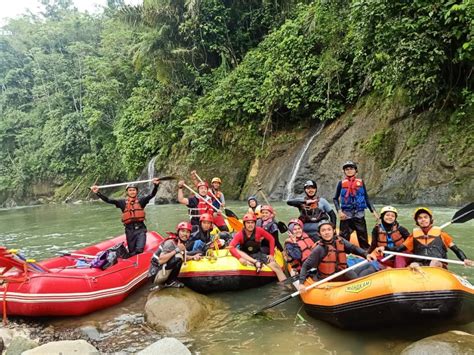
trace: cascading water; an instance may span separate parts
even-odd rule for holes
[[[298,174],[299,169],[305,155],[310,146],[313,141],[321,132],[324,127],[324,123],[322,123],[311,136],[301,150],[291,172],[291,173],[286,189],[286,200],[290,199],[293,195],[294,183]]]
[[[154,156],[149,162],[147,166],[147,179],[152,179],[156,176],[154,176],[155,172],[155,162],[157,158],[157,156]],[[148,184],[150,192],[152,190],[154,185],[152,184],[154,183],[150,182]],[[155,198],[153,197],[148,203],[153,205],[155,202]]]

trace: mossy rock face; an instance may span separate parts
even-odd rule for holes
[[[474,335],[459,331],[450,331],[441,334],[425,338],[412,344],[404,349],[401,353],[401,355],[414,355],[437,354],[449,355],[474,354]]]
[[[145,308],[145,319],[147,324],[159,331],[163,331],[172,334],[180,334],[185,333],[201,324],[212,313],[212,309],[216,307],[216,302],[206,296],[197,293],[186,288],[180,289],[167,288],[162,290],[156,291],[149,295]]]

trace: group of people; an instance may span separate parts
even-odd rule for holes
[[[194,187],[190,187],[182,180],[178,182],[178,202],[187,206],[190,220],[178,223],[175,231],[160,246],[151,259],[150,274],[154,282],[165,287],[184,287],[177,277],[184,260],[198,260],[203,257],[210,246],[218,241],[223,245],[228,245],[230,252],[241,264],[254,266],[258,273],[264,264],[274,271],[279,281],[286,280],[285,272],[275,260],[275,249],[281,250],[293,274],[299,274],[300,288],[304,289],[303,284],[306,278],[323,279],[347,268],[349,261],[348,254],[358,255],[370,261],[345,273],[339,280],[348,280],[367,275],[385,267],[406,267],[408,259],[398,256],[389,261],[381,260],[384,251],[408,252],[413,254],[446,259],[448,247],[467,265],[472,266],[473,262],[454,244],[452,237],[434,225],[433,211],[425,207],[417,208],[413,216],[416,226],[411,233],[397,222],[398,210],[391,206],[382,207],[379,216],[370,201],[363,180],[357,177],[357,165],[349,160],[342,167],[345,176],[338,182],[333,200],[336,212],[332,209],[327,200],[317,195],[317,184],[313,179],[304,182],[304,197],[288,200],[288,205],[298,208],[300,216],[290,220],[287,226],[288,237],[282,246],[278,237],[283,228],[276,222],[274,208],[269,205],[259,205],[256,196],[251,196],[248,200],[249,211],[243,216],[241,229],[232,235],[222,213],[225,201],[221,188],[222,181],[217,176],[211,180],[211,187],[193,171],[191,175]],[[115,200],[102,195],[96,185],[91,188],[103,201],[113,204],[122,210],[122,221],[125,227],[129,257],[143,252],[146,236],[144,207],[156,194],[160,180],[153,179],[154,188],[149,195],[139,198],[137,185],[126,186],[127,199]],[[365,209],[373,213],[377,223],[372,231],[372,240],[369,245]],[[446,267],[438,261],[416,260],[423,265]],[[350,235],[355,230],[359,246],[350,243]],[[184,188],[188,189],[194,194],[185,198]],[[339,234],[336,229],[337,216],[340,221]]]

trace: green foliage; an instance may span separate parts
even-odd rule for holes
[[[269,137],[316,121],[336,119],[364,96],[373,108],[381,101],[400,100],[414,110],[453,112],[448,125],[450,132],[461,127],[471,133],[474,102],[472,66],[474,59],[474,3],[469,0],[417,0],[400,2],[361,0],[349,2],[341,0],[321,1],[277,0],[224,1],[146,0],[142,6],[124,6],[122,0],[111,0],[104,13],[93,17],[73,10],[71,1],[44,0],[46,11],[40,16],[29,15],[10,21],[4,29],[12,33],[0,36],[0,193],[3,197],[6,191],[17,196],[30,195],[32,184],[46,181],[58,185],[79,179],[112,181],[138,175],[151,157],[158,154],[158,165],[164,166],[173,153],[180,152],[180,159],[194,164],[220,158],[224,150],[227,157],[240,156],[243,170],[254,157],[268,153]],[[394,152],[390,130],[378,132],[364,143],[364,148],[387,167]],[[407,142],[409,148],[422,142],[425,132],[420,129]],[[461,145],[467,148],[473,139],[465,138]]]

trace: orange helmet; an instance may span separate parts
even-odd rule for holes
[[[205,213],[201,215],[199,219],[200,222],[205,221],[207,221],[213,223],[213,216],[209,213]]]
[[[176,230],[177,232],[182,229],[183,229],[187,230],[191,232],[192,231],[192,227],[191,223],[187,222],[181,222],[177,225]]]
[[[270,212],[271,214],[275,214],[272,206],[268,205],[265,205],[261,207],[260,211],[266,210]]]
[[[253,221],[256,222],[256,218],[255,214],[251,213],[246,213],[243,217],[243,222],[249,221]]]

